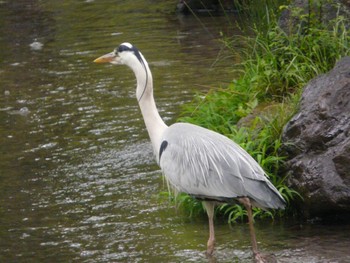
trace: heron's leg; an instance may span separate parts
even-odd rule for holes
[[[208,215],[209,225],[209,238],[207,244],[207,250],[206,254],[209,256],[213,254],[214,250],[215,242],[214,221],[213,222],[214,215],[214,210],[215,204],[214,202],[204,201],[203,203],[206,209]]]
[[[249,224],[250,233],[252,246],[252,249],[254,257],[256,263],[261,263],[265,262],[264,258],[261,256],[258,250],[255,232],[253,220],[252,210],[252,206],[249,198],[247,197],[242,197],[244,198],[239,198],[239,200],[245,207],[247,211]]]

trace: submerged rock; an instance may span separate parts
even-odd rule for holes
[[[43,44],[41,42],[35,41],[33,42],[29,45],[32,50],[36,50],[37,51],[42,49],[43,48]]]
[[[305,200],[299,205],[306,217],[325,217],[346,214],[350,214],[350,57],[346,57],[337,63],[333,70],[310,81],[303,91],[299,112],[286,124],[283,134],[283,141],[287,144],[284,148],[288,156],[287,167],[289,175],[289,184],[303,196]]]

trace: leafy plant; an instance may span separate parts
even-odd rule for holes
[[[205,214],[205,210],[202,204],[202,202],[194,198],[187,194],[183,193],[179,193],[177,194],[171,191],[166,191],[168,192],[161,192],[160,195],[161,198],[167,198],[168,201],[175,206],[176,209],[179,210],[181,209],[188,217],[193,217],[201,214]]]

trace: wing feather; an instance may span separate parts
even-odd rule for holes
[[[282,197],[273,185],[267,179],[264,171],[254,159],[243,149],[238,145],[226,137],[217,133],[195,125],[183,123],[177,123],[172,125],[164,132],[162,141],[167,141],[167,146],[163,153],[159,162],[161,168],[165,176],[172,186],[178,190],[195,196],[199,196],[219,200],[223,198],[226,199],[248,196],[254,200],[257,206],[277,208],[284,207],[284,201]]]

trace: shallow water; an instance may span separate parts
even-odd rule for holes
[[[167,123],[175,122],[181,105],[191,100],[196,91],[224,85],[234,78],[230,67],[235,61],[222,55],[218,58],[221,48],[218,38],[220,31],[227,31],[227,17],[201,17],[199,22],[197,18],[177,16],[171,12],[174,1],[23,1],[0,1],[0,46],[1,50],[0,87],[0,262],[208,262],[204,255],[208,229],[206,218],[188,219],[160,197],[159,193],[166,190],[161,174],[153,159],[153,155],[135,97],[135,79],[128,68],[93,64],[92,59],[113,50],[120,42],[129,41],[138,46],[149,62],[155,82],[155,94],[159,111]],[[257,235],[262,251],[275,254],[280,262],[349,262],[350,226],[300,225],[294,222],[284,224],[267,221],[257,223]],[[221,220],[216,221],[217,242],[216,262],[251,262],[249,234],[246,224],[229,226]]]

